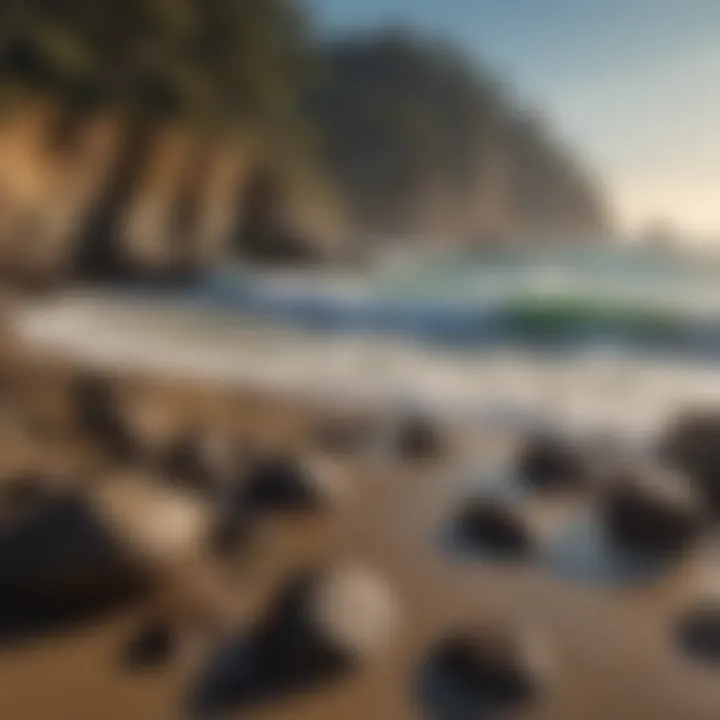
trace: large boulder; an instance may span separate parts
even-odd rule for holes
[[[421,687],[424,703],[430,717],[442,720],[476,717],[495,717],[495,714],[526,706],[540,697],[551,680],[554,668],[552,654],[546,639],[535,632],[495,628],[464,633],[449,637],[438,644],[432,651],[424,669],[425,673]]]
[[[239,643],[224,649],[213,660],[194,690],[191,700],[194,716],[205,717],[276,698],[288,692],[304,692],[337,679],[371,662],[384,652],[392,640],[398,620],[397,602],[388,584],[373,573],[354,566],[341,567],[301,573],[289,581],[271,601],[267,613],[252,633]]]
[[[720,411],[705,410],[687,411],[679,416],[665,431],[659,441],[659,451],[664,459],[685,473],[700,486],[713,510],[720,511]]]
[[[72,495],[57,495],[34,501],[33,506],[3,524],[0,530],[0,604],[6,618],[33,618],[39,624],[84,616],[135,597],[147,588],[149,579],[145,569],[112,532],[85,499]]]
[[[605,480],[600,498],[600,511],[611,541],[620,548],[646,554],[674,555],[685,551],[702,532],[705,521],[705,515],[701,499],[684,477],[649,462],[640,461],[617,469]]]
[[[385,648],[391,638],[398,617],[395,598],[388,584],[373,573],[354,566],[348,565],[303,576],[291,582],[279,596],[272,607],[260,632],[261,643],[266,654],[266,660],[280,672],[306,672],[317,662],[322,665],[325,660],[351,666],[368,661]]]

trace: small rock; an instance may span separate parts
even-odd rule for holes
[[[528,438],[521,449],[517,461],[517,472],[524,483],[536,490],[574,490],[582,487],[586,479],[587,465],[581,449],[565,438],[541,433]]]
[[[720,600],[703,603],[692,609],[682,617],[676,628],[678,640],[684,652],[690,656],[702,662],[720,667]]]
[[[176,641],[171,624],[158,620],[142,627],[123,649],[121,661],[124,666],[133,669],[144,669],[157,667],[165,664],[174,653]]]
[[[344,416],[335,416],[322,420],[315,429],[314,436],[314,442],[320,451],[333,455],[358,455],[371,449],[376,435],[375,423],[369,419]]]
[[[312,511],[322,510],[335,504],[345,491],[344,479],[340,475],[338,467],[326,462],[312,461],[291,456],[271,455],[251,461],[247,472],[243,502],[244,506],[261,510]]]
[[[238,484],[244,471],[244,464],[237,448],[231,439],[218,432],[188,432],[173,440],[162,461],[163,470],[169,476],[179,480],[188,486],[202,491],[213,492]]]
[[[446,448],[447,440],[436,420],[427,415],[416,413],[403,416],[398,422],[396,430],[397,435],[395,440],[397,452],[401,458],[412,460],[430,460],[442,455]]]
[[[122,417],[119,402],[114,385],[110,379],[100,374],[85,371],[76,378],[73,389],[74,412],[78,428],[86,435],[102,445],[106,451],[117,457],[124,458],[132,454],[132,441]]]
[[[387,647],[399,618],[396,601],[388,584],[371,572],[352,566],[345,566],[327,572],[314,583],[305,599],[305,614],[325,641],[354,661],[365,662]]]

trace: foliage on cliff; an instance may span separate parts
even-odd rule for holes
[[[5,82],[18,83],[52,93],[68,105],[86,109],[108,105],[153,118],[184,116],[221,124],[251,120],[264,123],[281,123],[291,112],[298,79],[306,71],[307,37],[303,17],[288,0],[17,0],[3,4],[0,25],[3,29],[0,72]]]

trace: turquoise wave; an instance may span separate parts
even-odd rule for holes
[[[297,276],[289,280],[236,271],[215,276],[198,291],[202,302],[259,318],[264,322],[288,323],[302,329],[349,333],[364,332],[394,335],[436,343],[472,346],[510,341],[545,343],[607,340],[639,344],[665,345],[673,349],[720,349],[720,270],[717,265],[652,259],[608,253],[585,256],[579,251],[568,256],[543,253],[499,254],[493,257],[448,257],[431,263],[413,264],[354,279],[346,286],[335,277],[325,278]]]
[[[645,341],[655,341],[682,342],[697,334],[701,324],[695,316],[668,308],[608,302],[603,300],[583,297],[545,298],[528,297],[509,300],[507,304],[498,311],[501,321],[512,334],[528,338],[547,339],[564,337],[568,338],[591,335],[616,336]]]

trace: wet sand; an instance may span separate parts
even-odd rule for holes
[[[673,620],[717,569],[707,561],[714,553],[700,550],[657,579],[626,587],[568,577],[543,560],[509,565],[456,554],[443,540],[444,531],[468,490],[468,470],[480,477],[505,459],[515,439],[482,427],[455,429],[451,454],[433,463],[401,461],[383,455],[343,459],[351,490],[350,500],[337,511],[321,517],[273,519],[263,523],[252,540],[250,552],[237,560],[237,584],[248,624],[261,611],[270,594],[292,570],[313,561],[353,559],[388,577],[402,605],[402,623],[387,655],[356,674],[309,694],[278,698],[261,707],[237,711],[236,717],[304,720],[437,718],[423,704],[422,665],[434,644],[457,631],[483,625],[520,625],[530,622],[548,636],[558,670],[543,698],[506,716],[534,720],[716,720],[720,715],[719,674],[678,653],[671,630]],[[119,649],[133,626],[140,608],[128,607],[93,624],[16,644],[0,643],[0,717],[21,720],[173,719],[182,717],[192,673],[177,663],[146,672],[125,670],[118,661]],[[156,390],[156,403],[166,403],[175,419],[194,416],[206,422],[226,424],[245,445],[298,449],[309,442],[310,431],[319,410],[282,396],[206,383],[150,378],[143,380]],[[4,465],[35,463],[55,467],[65,464],[68,476],[103,465],[86,441],[66,430],[61,391],[54,408],[44,392],[34,412],[35,435],[24,450],[12,433],[0,432]],[[15,385],[14,401],[28,407],[40,386],[62,388],[68,368],[23,362],[18,372],[26,381]],[[557,532],[578,512],[578,502],[547,509],[551,500],[533,504],[531,514],[551,513],[550,534]]]

